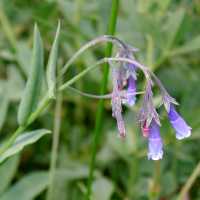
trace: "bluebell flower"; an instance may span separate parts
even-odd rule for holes
[[[127,104],[131,106],[133,106],[135,104],[136,98],[136,83],[135,79],[131,76],[130,75],[128,79],[127,94]]]
[[[136,68],[137,68],[134,64],[128,63],[123,63],[121,67],[124,69],[120,71],[123,72],[123,76],[126,81],[124,81],[124,87],[126,84],[127,88],[126,93],[126,99],[122,102],[124,103],[130,105],[128,106],[132,106],[135,104],[136,98],[136,82],[137,78],[136,73]],[[125,49],[120,49],[120,50],[117,55],[117,57],[121,57],[129,59],[134,59],[133,53],[135,50],[134,48],[134,51],[131,47],[127,46],[126,47]]]
[[[186,138],[190,136],[191,134],[191,129],[193,129],[189,126],[187,124],[184,120],[176,111],[173,105],[174,104],[170,104],[170,108],[168,114],[169,119],[171,124],[175,130],[176,132],[176,138],[180,140],[184,138]]]
[[[125,123],[123,117],[123,104],[127,104],[131,106],[135,105],[136,98],[136,94],[144,93],[143,102],[138,115],[138,121],[140,125],[142,132],[143,136],[148,139],[148,159],[157,160],[162,159],[163,155],[163,143],[162,139],[160,135],[160,130],[159,126],[161,126],[160,119],[159,115],[154,104],[153,97],[153,93],[152,89],[154,85],[157,85],[161,94],[162,99],[161,101],[161,105],[163,104],[167,111],[170,122],[175,130],[177,139],[182,139],[191,136],[191,128],[184,120],[175,110],[174,105],[178,105],[175,99],[169,95],[167,91],[159,79],[150,69],[139,62],[135,59],[134,54],[137,50],[119,39],[113,36],[103,36],[95,39],[90,42],[80,49],[68,62],[64,70],[83,52],[88,48],[98,43],[106,41],[117,45],[117,55],[114,57],[104,58],[99,61],[96,66],[105,62],[108,62],[112,70],[112,82],[113,88],[111,93],[107,94],[99,95],[95,95],[82,92],[78,91],[79,94],[89,97],[96,98],[111,98],[112,111],[112,115],[116,120],[120,138],[126,136]],[[136,92],[137,71],[139,70],[142,71],[147,82],[144,92]],[[77,91],[77,88],[72,90]]]
[[[152,120],[149,128],[148,146],[148,159],[157,160],[162,159],[163,155],[163,144],[162,139],[160,135],[160,131],[159,126],[154,120]]]

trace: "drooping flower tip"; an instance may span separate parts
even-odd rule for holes
[[[125,139],[126,137],[126,133],[124,131],[123,133],[119,133],[119,135],[118,135],[120,139]]]
[[[189,137],[191,134],[191,130],[193,129],[189,126],[188,125],[185,121],[176,111],[173,105],[171,103],[170,108],[168,115],[171,125],[172,125],[176,132],[176,138],[179,140]]]
[[[162,159],[163,155],[163,144],[162,139],[160,135],[160,132],[158,124],[153,120],[151,123],[149,131],[148,144],[148,159],[157,160],[158,160]]]
[[[146,121],[145,121],[141,128],[143,137],[148,138],[149,134],[149,130],[150,130],[148,126],[147,125]]]
[[[119,119],[118,117],[117,122],[117,124],[119,132],[119,134],[120,138],[125,138],[126,134],[125,125],[123,119]]]

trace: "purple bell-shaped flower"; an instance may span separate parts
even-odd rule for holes
[[[186,138],[190,136],[191,134],[191,129],[193,129],[189,126],[187,124],[184,120],[176,111],[173,105],[171,103],[170,105],[170,109],[168,113],[168,117],[170,121],[171,125],[172,125],[176,132],[176,138],[180,140],[184,138]]]
[[[136,91],[136,83],[135,79],[131,76],[130,75],[128,79],[127,94],[127,104],[131,106],[133,106],[135,104],[136,98],[136,93],[135,95]]]
[[[163,144],[162,139],[160,135],[160,131],[159,126],[153,119],[152,121],[149,128],[148,145],[148,159],[157,160],[162,159],[163,155]]]

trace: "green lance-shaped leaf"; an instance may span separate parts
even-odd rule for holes
[[[165,49],[170,50],[174,42],[179,30],[180,30],[183,20],[185,16],[185,10],[181,8],[181,9],[178,10],[171,15],[169,16],[167,24],[165,28],[165,29],[167,32],[168,37],[165,44]]]
[[[15,155],[17,156],[14,156],[5,161],[4,163],[0,165],[0,178],[1,176],[0,183],[0,195],[8,188],[12,181],[16,173],[18,167],[19,161],[19,157],[20,159],[19,155]]]
[[[20,124],[24,124],[26,123],[28,118],[33,111],[37,105],[40,91],[42,83],[43,71],[43,47],[41,38],[40,33],[37,27],[37,25],[35,25],[34,30],[34,35],[33,48],[31,64],[30,72],[28,78],[24,93],[23,93],[18,112],[18,123]]]
[[[6,95],[5,93],[4,95],[0,96],[0,130],[1,130],[5,121],[8,109],[9,104],[9,100],[7,96]]]
[[[185,54],[190,53],[194,51],[200,50],[200,35],[198,35],[198,36],[184,44],[182,46],[175,49],[170,52],[170,55],[175,56]]]
[[[7,158],[18,153],[23,150],[24,147],[30,144],[32,144],[39,140],[41,137],[47,134],[48,134],[52,133],[48,130],[44,129],[38,129],[40,130],[35,130],[30,132],[26,132],[18,136],[15,141],[4,153],[0,155],[0,163],[6,159]]]
[[[0,197],[1,200],[11,200],[15,199],[24,200],[29,200],[34,199],[47,187],[48,183],[48,173],[44,171],[36,171],[38,172],[33,172],[29,174],[21,179],[16,183],[8,190],[2,195]]]
[[[56,79],[56,68],[58,53],[59,42],[60,26],[60,22],[58,22],[58,25],[55,38],[53,44],[50,54],[47,66],[47,81],[49,97],[51,98],[55,98]]]

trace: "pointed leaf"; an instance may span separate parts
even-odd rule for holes
[[[5,93],[3,96],[3,93],[0,97],[0,130],[1,130],[5,121],[8,109],[9,104],[9,100],[7,96],[6,95]]]
[[[0,164],[3,161],[7,158],[23,150],[24,147],[30,144],[32,144],[36,142],[38,140],[43,136],[51,133],[49,130],[43,129],[38,129],[40,130],[35,130],[30,132],[26,132],[18,136],[12,146],[5,151],[1,156],[0,154]]]
[[[35,108],[38,102],[38,99],[42,83],[43,71],[43,47],[42,42],[39,31],[37,27],[37,25],[35,25],[34,32],[34,40],[32,56],[31,67],[27,82],[24,93],[23,93],[18,112],[18,123],[20,124],[24,124],[27,122],[28,118]]]
[[[180,9],[178,10],[173,14],[169,17],[167,25],[165,28],[167,32],[168,38],[167,37],[168,42],[167,40],[165,47],[168,51],[170,49],[176,37],[182,23],[185,15],[185,11],[184,9]]]
[[[5,191],[10,184],[12,180],[15,175],[18,165],[19,161],[19,156],[17,155],[10,158],[5,162],[1,165],[0,166],[0,178],[1,176],[0,183],[0,194]]]
[[[177,55],[189,53],[193,51],[200,50],[200,35],[198,36],[185,44],[182,46],[176,49],[172,50],[173,51],[169,54],[171,55]]]
[[[27,200],[34,199],[47,187],[48,183],[48,173],[46,172],[34,172],[24,177],[20,180],[0,197],[1,200],[12,200],[18,198],[16,199],[23,200]]]
[[[58,54],[59,41],[60,27],[60,23],[59,21],[58,25],[55,38],[53,44],[50,54],[47,66],[47,81],[49,96],[51,98],[55,98],[55,94],[56,80],[56,66]]]
[[[16,58],[22,69],[26,76],[28,76],[28,75],[30,71],[30,67],[31,53],[31,49],[29,47],[27,42],[21,42],[21,41],[17,43],[17,53]]]
[[[23,79],[19,71],[15,65],[9,65],[8,69],[7,70],[8,81],[7,79],[6,83],[6,91],[7,97],[8,97],[10,101],[18,102],[20,99],[23,93],[23,89],[25,84]]]

